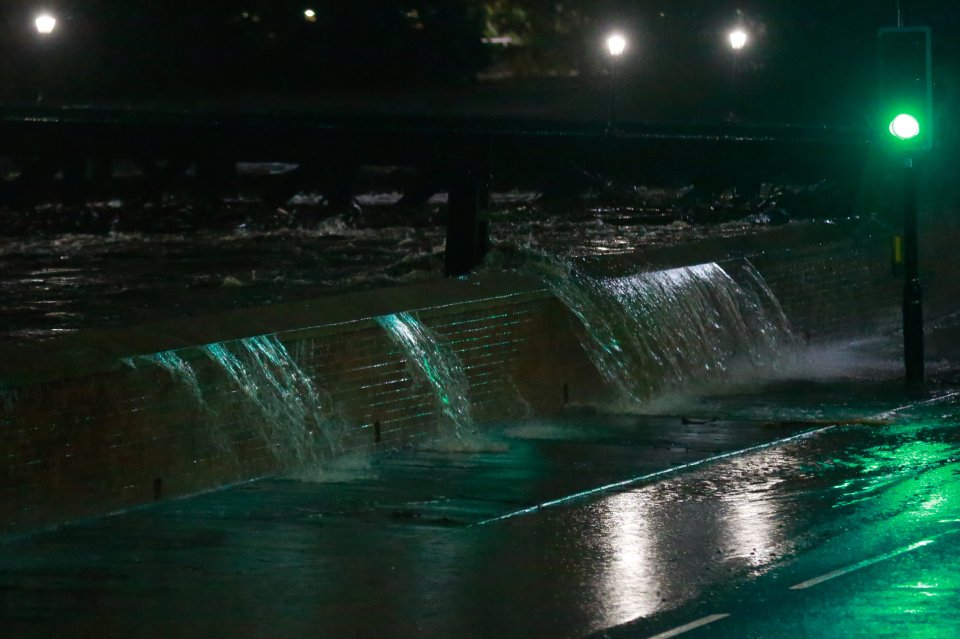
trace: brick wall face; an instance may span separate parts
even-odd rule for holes
[[[200,348],[177,353],[192,366],[202,392],[202,401],[180,378],[141,358],[134,366],[67,381],[46,383],[6,392],[3,397],[0,448],[3,452],[0,534],[12,533],[191,493],[282,471],[263,429],[263,414]],[[556,300],[545,298],[517,304],[484,308],[462,307],[420,315],[424,324],[447,342],[464,363],[475,420],[488,421],[520,416],[531,410],[550,413],[563,407],[563,385],[600,388],[599,378],[576,343],[569,315]],[[386,333],[370,321],[341,332],[299,331],[277,336],[334,410],[328,417],[343,427],[345,453],[374,448],[374,423],[379,423],[383,446],[407,446],[449,428],[438,409],[433,388],[421,380]]]
[[[889,329],[896,324],[902,281],[892,275],[888,244],[878,241],[856,243],[851,241],[834,243],[818,247],[768,253],[751,260],[776,296],[798,334],[813,339],[845,334],[868,333]]]
[[[797,332],[812,339],[825,339],[835,336],[868,335],[900,329],[904,279],[902,274],[895,274],[892,262],[893,231],[888,235],[856,237],[793,249],[775,249],[749,258],[777,297]],[[920,268],[926,318],[932,320],[957,312],[960,301],[960,254],[954,238],[960,237],[960,222],[940,216],[921,219]]]

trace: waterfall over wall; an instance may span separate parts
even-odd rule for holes
[[[257,420],[264,438],[284,468],[299,469],[318,464],[325,456],[336,456],[342,450],[342,434],[338,425],[332,418],[332,411],[308,375],[299,366],[280,341],[276,337],[262,336],[239,340],[236,354],[223,344],[208,345],[203,349],[209,358],[221,366],[228,376],[259,410],[261,419]]]
[[[680,388],[689,383],[725,379],[734,364],[756,366],[776,361],[783,349],[794,341],[788,322],[775,298],[758,273],[745,261],[740,264],[739,283],[720,265],[713,263],[618,277],[599,277],[590,275],[568,263],[547,259],[524,268],[536,273],[579,320],[583,327],[582,342],[592,361],[607,380],[616,387],[628,401],[638,404],[664,391]]]
[[[276,337],[260,336],[227,343],[210,344],[200,349],[256,409],[250,421],[258,430],[264,442],[280,467],[286,470],[301,470],[316,466],[324,459],[342,453],[342,427],[334,417],[329,401]],[[175,379],[189,388],[203,409],[212,410],[206,401],[194,366],[175,352],[169,351],[142,358],[168,371]],[[210,437],[221,446],[228,447],[229,437],[215,431]]]
[[[205,407],[206,405],[195,371],[190,363],[181,358],[175,351],[166,351],[145,358],[158,366],[167,370],[174,379],[182,383],[190,389],[200,405]]]
[[[780,306],[760,276],[745,261],[729,263],[727,269],[715,263],[615,277],[598,277],[554,258],[539,256],[523,265],[527,274],[536,274],[579,321],[582,329],[575,332],[587,355],[602,375],[634,407],[655,397],[700,382],[723,381],[742,368],[774,365],[795,341]],[[280,468],[290,471],[303,470],[344,452],[347,426],[335,416],[329,394],[323,393],[276,337],[264,336],[205,346],[194,351],[192,360],[172,351],[149,357],[193,393],[202,409],[214,413],[221,397],[204,397],[204,391],[215,388],[233,395],[249,408],[249,426],[256,429]],[[474,429],[468,379],[458,354],[411,313],[398,313],[374,319],[394,344],[407,369],[399,372],[398,382],[410,380],[433,396],[440,427],[461,440]],[[210,436],[231,451],[231,438]],[[372,335],[379,343],[376,356],[382,358],[383,335]],[[374,420],[369,412],[352,418]],[[554,347],[567,348],[570,336]],[[421,411],[425,423],[434,416]]]
[[[471,407],[468,392],[468,381],[460,360],[454,351],[410,313],[399,313],[376,318],[377,322],[400,348],[409,364],[434,390],[438,408],[454,425],[454,435],[460,437],[473,426]]]

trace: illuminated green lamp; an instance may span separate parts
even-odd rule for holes
[[[907,113],[903,113],[896,116],[891,122],[889,128],[890,134],[899,139],[904,141],[911,140],[919,136],[921,129],[919,121],[913,116]]]

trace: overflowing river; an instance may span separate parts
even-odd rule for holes
[[[0,236],[0,292],[4,300],[0,325],[0,339],[8,343],[43,340],[84,328],[122,327],[160,319],[181,318],[236,308],[294,301],[334,293],[429,280],[442,275],[445,235],[442,197],[418,211],[394,207],[398,194],[361,196],[362,210],[328,216],[311,198],[296,198],[285,208],[267,211],[257,202],[235,201],[213,214],[193,211],[188,204],[126,205],[114,201],[75,212],[51,207],[25,212],[0,211],[0,220],[9,235]],[[646,247],[681,244],[701,239],[758,234],[770,228],[756,212],[768,205],[767,200],[729,194],[701,202],[686,188],[639,192],[611,207],[601,198],[568,205],[535,203],[536,194],[514,193],[495,196],[491,233],[494,245],[574,259],[632,255]],[[703,223],[704,210],[716,221]]]

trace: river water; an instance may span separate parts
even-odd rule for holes
[[[431,280],[442,275],[445,236],[442,195],[418,211],[394,207],[399,193],[372,193],[357,198],[362,208],[332,215],[317,196],[299,196],[281,208],[269,208],[256,201],[228,201],[212,212],[197,211],[187,200],[141,205],[107,202],[76,210],[47,206],[26,211],[0,210],[0,270],[0,291],[5,302],[0,310],[0,339],[7,343],[42,341],[85,328],[116,328],[155,320],[188,317],[230,309],[299,300],[334,293]],[[667,189],[633,189],[613,201],[602,194],[569,204],[539,203],[535,193],[513,192],[495,195],[492,213],[492,240],[497,247],[576,259],[631,255],[650,247],[681,244],[700,239],[760,234],[770,228],[769,212],[786,190],[769,187],[763,193],[747,196],[731,191],[706,197],[685,186]],[[794,200],[804,194],[794,188]]]

